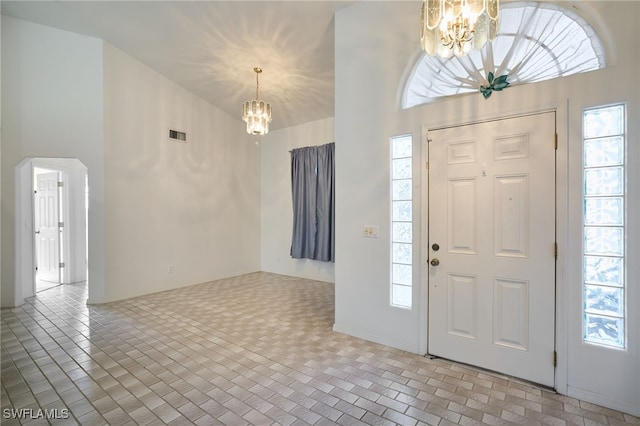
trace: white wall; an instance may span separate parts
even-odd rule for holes
[[[263,271],[329,282],[334,282],[334,263],[302,259],[291,259],[290,254],[293,214],[292,216],[290,150],[301,147],[319,145],[334,142],[334,118],[328,118],[284,129],[273,131],[263,137],[259,143],[261,151],[261,267]]]
[[[336,40],[335,49],[336,93],[335,108],[336,161],[336,309],[334,330],[414,352],[420,352],[420,320],[421,300],[418,292],[420,285],[414,272],[414,310],[390,307],[390,185],[389,181],[390,155],[389,138],[395,135],[413,133],[415,152],[419,159],[420,147],[419,138],[421,122],[414,111],[399,111],[397,99],[404,69],[417,47],[416,30],[419,5],[395,2],[364,2],[339,11],[335,17]],[[379,238],[363,238],[362,225],[379,225]],[[414,203],[420,205],[420,193],[414,190]],[[419,222],[415,221],[414,232],[419,235]],[[398,32],[404,38],[398,39]]]
[[[23,303],[22,270],[30,267],[28,246],[16,252],[16,231],[29,232],[29,221],[16,223],[16,166],[26,158],[77,158],[87,167],[89,182],[89,303],[100,303],[255,271],[260,269],[260,171],[259,150],[245,133],[240,119],[226,114],[100,40],[3,16],[2,21],[2,213],[2,307]],[[168,142],[168,127],[189,132],[189,144]],[[21,259],[21,274],[15,275],[16,259]],[[27,218],[30,212],[22,212],[18,217]]]
[[[389,137],[412,132],[415,142],[414,158],[424,158],[425,143],[421,141],[421,128],[458,124],[480,119],[557,108],[560,147],[558,151],[558,241],[559,245],[557,314],[558,328],[557,347],[560,365],[556,372],[558,390],[635,414],[640,414],[640,288],[636,285],[640,280],[640,231],[638,197],[640,177],[640,151],[638,146],[640,89],[637,77],[640,73],[638,54],[638,37],[628,37],[628,32],[637,28],[640,15],[639,2],[590,2],[580,3],[579,8],[592,9],[597,13],[585,17],[608,37],[608,30],[620,54],[613,66],[603,70],[535,84],[512,87],[485,100],[479,95],[466,95],[407,110],[399,109],[400,95],[407,77],[419,56],[417,28],[419,9],[414,2],[361,2],[336,13],[336,97],[335,120],[337,179],[336,206],[336,303],[335,330],[415,352],[426,352],[426,257],[424,249],[414,255],[414,308],[410,311],[389,306]],[[627,102],[629,145],[628,158],[629,184],[628,223],[628,347],[626,351],[602,350],[581,343],[581,133],[582,108],[621,101]],[[414,162],[415,201],[414,224],[421,248],[427,236],[420,228],[427,220],[425,168]],[[366,239],[361,236],[362,224],[380,225],[380,239]],[[609,51],[609,59],[616,53]]]
[[[104,255],[104,191],[102,66],[102,41],[96,39],[2,16],[2,143],[1,147],[2,199],[2,307],[22,303],[21,284],[17,287],[15,238],[17,227],[24,229],[29,226],[29,221],[16,221],[16,166],[24,159],[30,157],[58,157],[77,158],[87,166],[91,185],[89,223],[89,250],[92,258],[89,263],[90,293],[99,299],[103,287]],[[22,219],[29,217],[26,212]]]
[[[104,44],[105,149],[105,241],[107,262],[105,300],[115,300],[252,272],[260,269],[260,171],[259,148],[252,143],[239,117],[232,117],[180,87],[112,46]],[[182,143],[168,140],[168,128],[187,132],[188,143]]]

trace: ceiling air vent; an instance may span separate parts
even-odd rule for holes
[[[176,130],[169,129],[169,139],[172,140],[182,142],[187,142],[187,136],[186,132],[184,132]]]

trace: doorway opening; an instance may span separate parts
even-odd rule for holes
[[[88,274],[88,200],[88,175],[86,166],[76,158],[30,158],[22,161],[16,168],[16,190],[18,195],[16,217],[18,223],[23,224],[17,229],[16,241],[18,292],[23,298],[33,296],[37,293],[57,286],[69,284],[87,284]]]

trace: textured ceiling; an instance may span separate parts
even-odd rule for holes
[[[273,130],[334,116],[334,12],[349,5],[352,1],[106,1],[1,1],[2,14],[29,21],[103,39],[195,94],[205,99],[240,120],[242,102],[255,97],[255,74],[252,67],[259,66],[264,70],[260,77],[260,97],[273,105]]]

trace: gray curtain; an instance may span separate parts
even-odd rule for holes
[[[291,250],[291,258],[305,258],[323,261],[335,262],[335,220],[334,161],[335,143],[325,145],[295,149],[291,151],[291,171],[293,214],[293,226]]]

